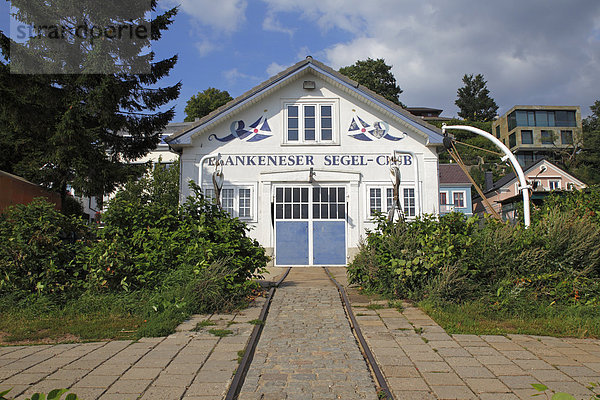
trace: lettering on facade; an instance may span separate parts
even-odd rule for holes
[[[411,166],[413,163],[412,155],[406,154],[401,155],[394,161],[392,155],[361,155],[355,154],[329,155],[311,155],[298,154],[294,155],[228,155],[222,156],[221,160],[224,166],[269,166],[280,167],[303,166],[368,166],[373,165],[386,166],[390,165],[405,166]],[[209,159],[208,164],[214,166],[214,159]]]

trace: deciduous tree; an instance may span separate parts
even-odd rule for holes
[[[184,111],[185,111],[186,117],[184,121],[191,122],[197,118],[201,118],[207,115],[221,106],[232,100],[232,98],[229,93],[215,88],[209,87],[209,88],[191,97],[188,101]]]
[[[339,72],[358,82],[360,84],[365,86],[376,93],[397,104],[403,107],[405,106],[399,101],[399,96],[403,91],[398,85],[394,76],[391,71],[392,66],[387,65],[384,59],[375,59],[367,58],[367,60],[358,60],[355,64],[340,68]]]
[[[577,153],[575,161],[576,167],[572,170],[581,180],[587,184],[600,184],[600,101],[596,101],[590,108],[593,113],[582,121],[583,133],[581,150]]]

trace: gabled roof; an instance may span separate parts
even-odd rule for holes
[[[542,158],[529,164],[523,168],[524,175],[526,175],[531,171],[536,168],[540,166],[544,163],[548,164],[555,169],[560,171],[574,181],[581,185],[586,185],[578,179],[574,177],[551,162],[544,158]],[[494,183],[492,187],[484,192],[486,197],[490,197],[493,193],[503,187],[508,186],[518,179],[513,171],[505,176]]]
[[[455,164],[439,164],[439,185],[450,184],[466,184],[470,185],[471,183],[468,177],[464,172],[459,165],[454,163]]]
[[[199,120],[194,122],[168,137],[165,141],[173,147],[183,146],[191,143],[191,137],[204,131],[214,124],[247,105],[257,102],[277,87],[287,81],[310,71],[343,87],[349,92],[361,96],[383,110],[387,111],[405,123],[412,126],[428,138],[428,144],[441,145],[443,137],[441,130],[407,111],[398,105],[377,94],[371,90],[309,56],[304,60],[299,62],[227,103]]]

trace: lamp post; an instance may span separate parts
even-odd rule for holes
[[[532,187],[527,184],[523,171],[517,160],[510,150],[499,140],[489,133],[480,129],[471,126],[459,125],[447,126],[443,123],[442,127],[442,131],[445,135],[447,129],[465,130],[477,134],[486,138],[491,141],[502,150],[505,155],[502,159],[504,162],[507,158],[513,166],[519,180],[520,185],[520,189],[522,193],[523,199],[524,224],[526,228],[530,226],[530,216],[529,191]]]

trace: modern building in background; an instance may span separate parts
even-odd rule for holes
[[[471,182],[468,177],[463,171],[458,164],[439,164],[440,208],[440,215],[447,214],[453,212],[461,212],[470,217],[473,213],[471,195]]]
[[[576,145],[580,145],[582,130],[581,112],[579,106],[515,106],[492,123],[492,133],[506,145],[515,155],[521,166],[526,166],[543,158],[554,160],[558,151],[572,151]]]

